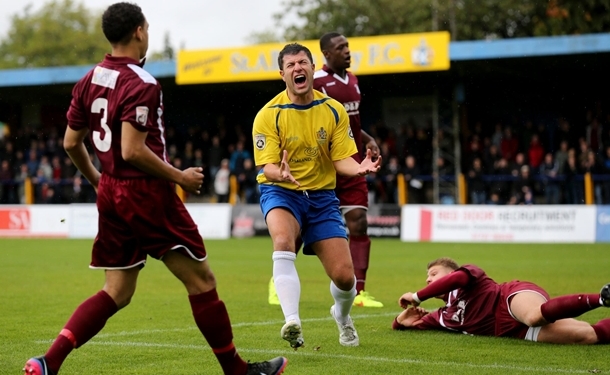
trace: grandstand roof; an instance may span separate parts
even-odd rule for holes
[[[587,35],[526,38],[450,42],[450,61],[464,61],[490,59],[523,58],[542,56],[602,53],[610,53],[610,34],[591,34]],[[76,66],[37,68],[0,70],[0,87],[30,86],[74,83],[84,75],[92,66]],[[176,63],[174,59],[167,61],[154,61],[146,63],[146,69],[154,76],[158,78],[167,78],[174,77],[176,73]]]

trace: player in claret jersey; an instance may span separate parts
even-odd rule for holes
[[[415,293],[410,292],[402,295],[399,300],[399,305],[405,309],[393,322],[393,328],[398,330],[409,329],[431,329],[446,330],[468,334],[518,338],[532,341],[559,344],[610,344],[610,318],[604,319],[593,325],[572,318],[602,306],[610,307],[610,284],[605,285],[599,293],[566,295],[551,299],[544,289],[533,283],[524,281],[514,281],[498,284],[493,280],[480,268],[474,265],[459,266],[455,261],[449,258],[440,258],[428,264],[427,281],[428,286]],[[435,311],[429,312],[418,306],[421,302],[434,297],[442,299],[447,305]]]
[[[102,17],[103,32],[112,46],[112,52],[75,85],[68,115],[68,123],[63,144],[74,163],[98,192],[99,229],[93,247],[90,268],[105,270],[105,283],[103,289],[85,301],[78,307],[44,356],[32,358],[25,363],[24,372],[28,375],[55,375],[72,350],[85,344],[99,332],[111,316],[129,304],[134,293],[139,272],[144,266],[148,256],[163,261],[166,266],[185,286],[195,322],[216,356],[224,374],[239,375],[281,374],[288,361],[282,357],[259,363],[247,363],[240,358],[233,343],[232,329],[225,305],[218,297],[215,279],[207,260],[206,250],[196,225],[175,192],[175,183],[190,193],[198,194],[203,182],[202,168],[190,168],[183,171],[172,167],[167,160],[164,140],[163,99],[160,83],[141,66],[148,47],[148,23],[139,6],[131,3],[116,3],[107,8]],[[87,134],[102,165],[101,174],[90,161],[84,142]]]
[[[320,39],[320,47],[327,63],[314,74],[314,89],[322,92],[343,104],[349,116],[350,127],[359,151],[351,157],[360,162],[367,149],[371,150],[374,158],[379,155],[379,149],[374,139],[362,129],[360,114],[361,95],[357,77],[348,70],[351,65],[351,56],[348,41],[342,34],[331,32],[323,35]],[[354,306],[371,307],[383,307],[382,303],[376,300],[365,290],[366,276],[369,265],[371,242],[367,232],[368,188],[364,177],[349,178],[337,175],[337,181],[336,194],[340,201],[340,205],[349,233],[349,245],[357,282],[356,290],[358,294],[354,302]]]

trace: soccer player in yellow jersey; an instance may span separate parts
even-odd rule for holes
[[[274,282],[286,322],[281,331],[281,336],[295,349],[304,344],[299,313],[300,283],[295,264],[296,254],[295,243],[300,235],[304,245],[304,255],[317,255],[331,280],[330,291],[335,303],[329,311],[339,327],[339,344],[346,346],[359,346],[359,338],[349,314],[356,294],[354,271],[347,240],[347,235],[339,208],[339,202],[335,194],[336,174],[347,176],[361,176],[380,170],[381,157],[373,161],[369,150],[365,159],[360,164],[350,156],[358,152],[350,129],[348,115],[343,105],[331,98],[313,89],[313,74],[315,69],[311,52],[304,46],[294,43],[285,46],[278,56],[279,73],[286,84],[286,90],[280,93],[261,109],[254,120],[253,134],[255,164],[262,169],[258,176],[261,193],[261,206],[273,243],[273,272]]]

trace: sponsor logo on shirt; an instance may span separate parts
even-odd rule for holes
[[[289,161],[289,163],[296,163],[311,162],[313,159],[309,157],[304,157],[306,158],[291,158]]]
[[[461,325],[463,325],[464,321],[465,310],[466,308],[467,302],[463,300],[459,300],[457,306],[458,308],[457,313],[456,311],[450,319],[456,322],[457,322]]]
[[[347,112],[356,111],[360,110],[359,109],[360,102],[358,101],[350,101],[352,102],[348,102],[344,103],[344,106]]]
[[[308,156],[313,157],[317,157],[318,155],[318,147],[309,147],[305,148],[305,154]]]
[[[91,82],[96,85],[109,88],[114,90],[119,75],[119,71],[114,70],[105,68],[100,66],[96,66],[94,70]]]

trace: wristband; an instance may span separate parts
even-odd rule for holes
[[[418,293],[413,293],[412,296],[413,300],[415,300],[419,305],[422,301],[419,298],[417,294]]]

